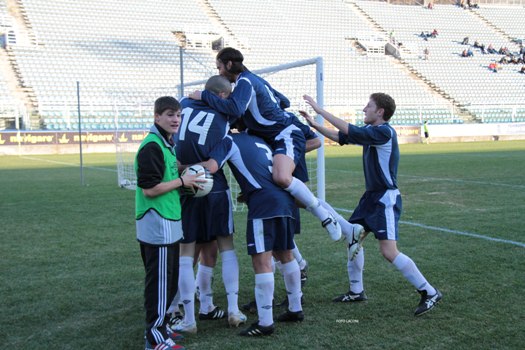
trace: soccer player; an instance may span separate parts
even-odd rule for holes
[[[396,131],[390,126],[389,122],[395,111],[396,107],[394,99],[385,93],[372,93],[363,111],[365,115],[363,127],[358,127],[334,116],[319,106],[312,97],[305,95],[304,99],[314,110],[338,130],[330,129],[316,122],[308,113],[300,111],[309,124],[325,136],[341,144],[354,144],[363,146],[363,162],[366,190],[348,222],[361,224],[367,232],[372,232],[379,241],[380,250],[385,259],[394,265],[413,286],[417,289],[421,296],[420,302],[415,311],[415,316],[421,315],[432,309],[442,298],[441,292],[432,286],[421,273],[412,259],[398,250],[397,245],[399,221],[402,209],[402,200],[397,184],[397,174],[399,159],[399,149]],[[363,234],[349,242],[348,267],[351,284],[349,292],[333,300],[335,301],[348,302],[367,300],[363,287],[362,276],[364,261],[364,250],[360,249],[365,235]]]
[[[170,302],[177,291],[179,248],[178,242],[182,236],[180,199],[177,189],[185,185],[192,186],[202,182],[197,176],[189,174],[179,177],[173,137],[179,127],[181,118],[180,104],[175,98],[167,96],[156,99],[154,109],[154,124],[138,149],[135,161],[135,169],[137,177],[137,186],[135,204],[136,233],[145,270],[145,306],[146,312],[145,349],[185,349],[174,343],[173,339],[181,338],[179,334],[174,334],[168,330],[166,312]]]
[[[235,83],[235,89],[228,99],[222,99],[207,91],[195,91],[189,95],[190,98],[203,101],[214,109],[228,116],[233,119],[242,117],[243,121],[251,134],[256,135],[264,139],[272,147],[273,167],[273,181],[283,188],[304,205],[304,207],[321,221],[322,225],[328,232],[332,240],[337,241],[341,238],[341,229],[335,218],[325,208],[304,183],[292,175],[301,155],[305,153],[305,137],[299,128],[293,124],[293,120],[280,106],[280,97],[275,95],[273,88],[261,78],[249,71],[243,64],[244,57],[240,51],[232,48],[224,48],[217,55],[216,61],[219,74],[226,77],[231,83]]]
[[[246,321],[246,316],[238,309],[239,267],[237,257],[234,250],[233,237],[234,230],[230,191],[223,171],[220,169],[213,174],[214,182],[212,190],[208,195],[198,198],[187,196],[182,199],[182,227],[185,235],[181,242],[179,288],[180,286],[180,298],[184,307],[184,321],[171,326],[173,330],[194,333],[197,329],[194,311],[195,293],[195,279],[193,267],[196,244],[213,245],[212,249],[217,249],[214,242],[216,238],[222,261],[222,275],[227,295],[228,305],[228,321],[231,326],[237,326]],[[182,108],[182,122],[178,133],[177,148],[180,163],[188,165],[199,163],[209,158],[209,153],[226,135],[229,130],[229,126],[227,118],[200,101],[185,98],[181,100]],[[199,263],[197,275],[199,282],[200,301],[199,320],[221,319],[225,317],[224,311],[213,305],[211,282],[217,255],[203,257]],[[218,75],[209,78],[204,89],[222,98],[227,98],[231,91],[231,83],[225,78]]]
[[[304,318],[301,303],[301,287],[299,266],[292,253],[294,247],[293,238],[296,222],[294,215],[296,205],[293,197],[274,183],[272,177],[272,149],[260,138],[243,132],[230,135],[231,144],[226,146],[222,156],[213,153],[209,162],[213,161],[221,167],[227,158],[231,169],[245,197],[248,208],[248,215],[246,236],[248,253],[252,258],[252,262],[255,274],[255,296],[259,320],[239,333],[243,336],[259,336],[272,334],[274,330],[272,308],[272,303],[274,291],[274,276],[272,268],[272,253],[281,263],[281,269],[288,294],[289,307],[287,311],[277,317],[278,322],[301,322]]]

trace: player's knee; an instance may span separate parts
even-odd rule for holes
[[[292,250],[286,250],[282,251],[276,251],[274,255],[278,261],[279,261],[284,264],[288,263],[293,260],[294,260],[294,256],[293,255]]]
[[[225,251],[232,250],[234,249],[233,235],[228,235],[230,236],[223,236],[217,237],[217,242],[219,249],[219,250],[221,253]]]
[[[282,188],[285,188],[289,187],[292,181],[292,176],[289,174],[282,173],[278,172],[274,172],[273,176],[273,180],[275,184],[276,184]]]
[[[385,259],[391,263],[393,262],[395,258],[399,253],[397,250],[393,250],[387,247],[381,247],[380,249],[381,253]]]

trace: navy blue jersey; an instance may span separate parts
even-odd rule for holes
[[[291,104],[288,98],[278,91],[273,88],[272,87],[268,82],[261,77],[257,75],[252,75],[259,79],[262,83],[266,85],[277,101],[278,104],[283,110],[289,107],[290,107]]]
[[[292,120],[292,124],[293,124],[298,127],[302,131],[304,135],[306,140],[314,139],[318,137],[318,136],[310,127],[310,126],[302,122],[301,121],[296,115],[290,112],[288,112],[288,114]]]
[[[396,131],[387,123],[381,125],[375,126],[368,125],[361,127],[349,124],[348,131],[348,135],[339,132],[339,142],[341,145],[346,144],[355,144],[363,146],[363,165],[366,187],[366,191],[383,191],[391,189],[397,189],[397,173],[399,161],[399,149]]]
[[[201,95],[203,100],[214,109],[233,118],[242,117],[245,124],[251,133],[267,140],[271,140],[284,129],[292,123],[292,119],[287,114],[280,105],[284,96],[277,98],[274,94],[274,90],[266,81],[249,71],[244,71],[239,75],[233,92],[228,99],[222,99],[216,96],[211,92],[204,90]]]
[[[232,172],[238,183],[242,192],[246,199],[249,210],[248,215],[248,219],[262,219],[285,216],[294,217],[295,202],[292,196],[273,182],[272,175],[272,150],[264,140],[255,136],[244,133],[230,134],[228,139],[232,142],[222,142],[223,147],[221,152],[217,146],[212,157],[222,165],[227,160]]]
[[[229,131],[229,125],[226,117],[220,113],[216,112],[203,102],[186,98],[180,100],[182,110],[181,115],[182,119],[177,138],[177,157],[181,164],[190,165],[205,161],[209,159],[211,150],[222,141]],[[213,192],[228,189],[227,181],[221,168],[214,175],[214,184],[212,190]]]

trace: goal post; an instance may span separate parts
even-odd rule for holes
[[[280,92],[290,100],[290,107],[286,110],[295,114],[304,122],[303,118],[299,115],[299,110],[307,110],[310,114],[314,114],[313,110],[304,102],[303,95],[309,95],[315,98],[318,103],[322,108],[324,100],[323,61],[322,57],[318,57],[252,70],[252,72],[260,76],[270,83],[272,87]],[[138,136],[136,141],[124,136],[130,132],[124,133],[121,127],[126,124],[117,122],[117,129],[115,137],[117,160],[118,182],[119,186],[130,189],[136,189],[136,180],[134,168],[134,155],[142,139]],[[324,150],[324,139],[322,135],[318,135],[321,141],[321,147],[315,151],[309,152],[306,156],[308,172],[310,180],[308,185],[318,198],[325,200],[325,173]],[[235,201],[240,190],[229,170],[226,166],[225,171],[230,185],[234,210],[243,210],[243,205]],[[206,80],[183,83],[184,90],[179,85],[163,93],[169,95],[168,91],[182,91],[203,90]],[[317,120],[322,124],[322,118],[317,115]],[[152,104],[149,110],[153,111],[152,101],[147,102]],[[147,103],[143,103],[141,107],[146,108]],[[144,125],[144,136],[147,130]]]

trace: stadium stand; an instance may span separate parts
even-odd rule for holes
[[[512,53],[520,50],[513,38],[525,38],[525,9],[518,7],[485,7],[467,11],[453,5],[435,5],[433,11],[420,6],[396,5],[375,1],[324,0],[320,1],[245,0],[241,3],[234,0],[128,1],[86,0],[71,1],[7,0],[22,20],[19,44],[7,45],[7,52],[20,87],[34,95],[34,115],[43,129],[64,130],[78,128],[77,81],[80,88],[80,103],[84,129],[99,130],[142,128],[150,122],[151,103],[158,96],[168,94],[179,96],[181,53],[183,58],[185,82],[205,79],[216,72],[212,40],[223,37],[226,43],[242,49],[247,67],[254,69],[320,56],[324,59],[325,107],[358,124],[362,118],[361,110],[371,92],[382,91],[395,97],[398,107],[393,123],[405,125],[420,125],[424,119],[433,124],[450,124],[468,122],[510,122],[522,120],[525,107],[525,74],[518,74],[519,65],[506,65],[497,74],[488,69],[489,64],[504,56],[484,54],[474,48],[474,57],[462,58],[461,52],[475,41],[496,47],[507,46]],[[6,22],[16,22],[2,1],[0,16]],[[438,37],[425,40],[418,34],[435,29]],[[2,96],[11,95],[0,76]],[[460,44],[466,35],[471,39],[469,45]],[[428,60],[423,57],[425,47],[429,50]]]
[[[478,111],[489,109],[491,114],[500,114],[502,118],[487,119],[491,121],[512,121],[512,115],[508,114],[513,108],[500,108],[506,105],[524,104],[525,88],[522,75],[518,74],[518,66],[506,66],[495,75],[487,66],[492,62],[499,61],[504,55],[483,54],[480,49],[471,47],[475,41],[486,46],[492,44],[495,48],[506,47],[516,55],[520,50],[517,44],[509,40],[509,36],[491,26],[487,25],[487,21],[472,11],[449,5],[435,5],[433,11],[420,6],[393,6],[382,2],[356,1],[356,5],[364,11],[385,30],[394,30],[395,40],[403,43],[408,48],[402,60],[422,77],[452,98],[457,104],[466,108],[473,116],[487,121]],[[519,17],[519,9],[518,16],[509,16],[513,23],[521,23],[521,31],[525,31],[525,17]],[[437,37],[425,40],[420,36],[421,32],[432,32],[435,28],[438,32]],[[461,56],[462,50],[472,48],[475,56],[466,58]],[[428,48],[431,58],[427,60],[421,59],[424,48]],[[469,36],[469,45],[462,45],[462,39]],[[482,108],[478,107],[488,103],[496,106]]]

